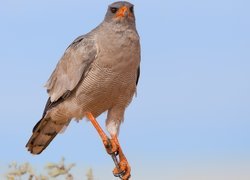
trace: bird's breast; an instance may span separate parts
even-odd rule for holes
[[[78,106],[82,107],[82,111],[80,111],[79,118],[83,111],[91,111],[93,114],[98,115],[103,112],[115,106],[126,107],[131,100],[135,92],[136,88],[137,71],[140,61],[140,46],[138,37],[129,33],[127,34],[121,34],[113,36],[108,36],[99,38],[97,43],[98,45],[98,52],[96,58],[92,64],[91,69],[83,80],[80,84],[76,92],[75,97]]]
[[[81,109],[79,112],[79,117],[82,117],[86,111],[90,111],[97,116],[103,112],[115,106],[123,107],[125,108],[131,100],[135,92],[136,87],[135,84],[136,78],[134,74],[129,71],[122,73],[116,72],[109,68],[101,66],[95,62],[92,67],[86,78],[82,81],[76,93],[75,100]]]
[[[140,47],[139,38],[136,32],[128,30],[129,31],[122,32],[124,33],[115,34],[101,38],[98,49],[99,51],[97,61],[99,65],[105,67],[105,68],[109,68],[116,72],[120,72],[128,70],[132,71],[137,69],[139,65],[140,61]]]

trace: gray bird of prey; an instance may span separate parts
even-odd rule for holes
[[[40,154],[50,143],[61,130],[70,123],[72,119],[81,120],[84,116],[89,119],[99,134],[107,151],[112,157],[116,166],[113,172],[115,176],[119,176],[122,179],[129,179],[131,168],[122,150],[118,140],[118,135],[121,122],[123,122],[125,109],[129,104],[135,94],[140,72],[140,42],[135,23],[134,7],[131,3],[124,1],[119,1],[109,5],[103,22],[90,32],[77,38],[69,45],[46,84],[47,91],[49,96],[41,120],[37,123],[33,129],[33,133],[26,146],[32,154]],[[106,128],[110,135],[106,135],[95,118],[107,110]]]

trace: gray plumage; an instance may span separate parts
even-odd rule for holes
[[[139,78],[140,48],[139,37],[135,25],[135,19],[133,11],[133,5],[125,1],[121,1],[111,4],[108,8],[104,21],[92,31],[85,35],[78,37],[66,50],[45,86],[49,96],[42,118],[36,125],[33,130],[33,134],[28,142],[26,146],[31,153],[38,154],[42,152],[59,132],[74,119],[80,120],[84,117],[86,112],[91,112],[96,117],[107,110],[108,112],[106,123],[106,127],[110,134],[118,134],[120,125],[123,120],[125,110],[127,106],[131,101],[136,90],[136,86]],[[130,11],[127,13],[125,18],[119,18],[114,10],[122,6],[126,6]]]

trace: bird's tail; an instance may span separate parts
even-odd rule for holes
[[[46,148],[59,132],[63,129],[65,125],[64,123],[60,124],[58,124],[54,121],[52,119],[43,117],[34,127],[33,129],[33,133],[28,142],[26,145],[26,146],[31,153],[34,154],[39,154]]]

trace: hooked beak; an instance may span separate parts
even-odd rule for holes
[[[126,6],[122,6],[118,11],[116,14],[116,17],[125,17],[128,13],[128,8]]]

